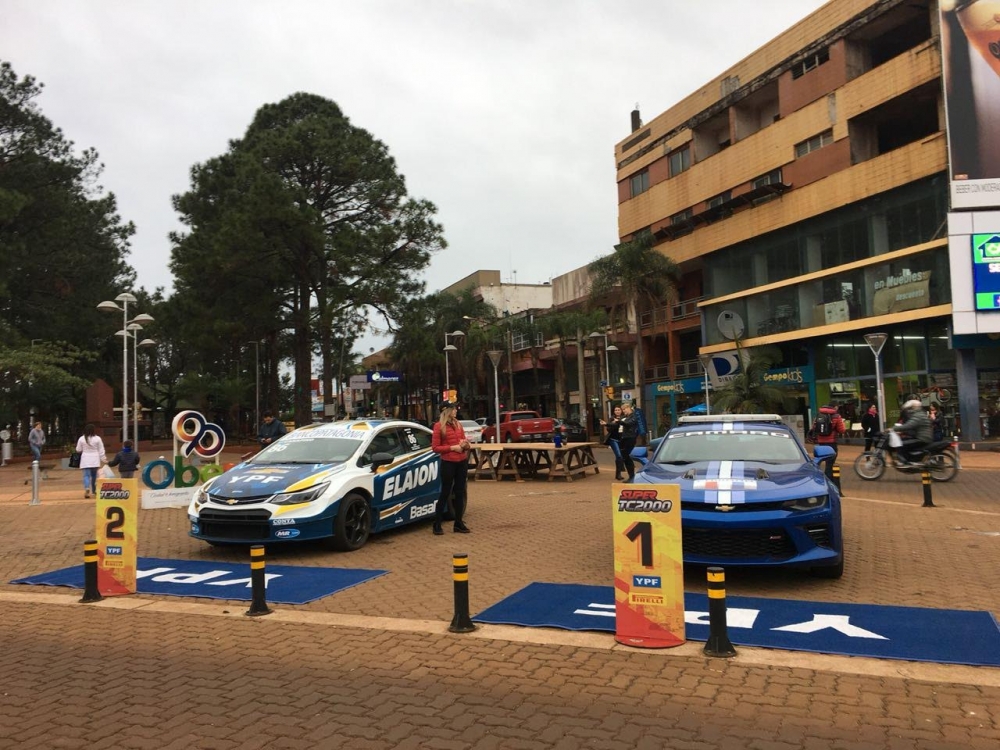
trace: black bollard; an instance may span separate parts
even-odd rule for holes
[[[89,603],[101,601],[103,598],[99,591],[98,584],[98,542],[95,540],[89,540],[85,542],[84,553],[84,577],[85,585],[83,598],[78,601],[81,603]]]
[[[715,657],[735,657],[737,653],[728,637],[726,617],[726,608],[725,577],[724,568],[718,567],[707,568],[708,586],[710,635],[703,650],[704,655]]]
[[[469,611],[468,560],[468,553],[453,554],[454,607],[455,611],[453,619],[449,627],[449,631],[457,633],[465,633],[474,631],[477,627],[472,623]]]
[[[932,482],[930,470],[926,468],[924,468],[921,475],[923,490],[923,503],[922,507],[936,507],[932,500]]]
[[[257,616],[266,615],[272,612],[267,606],[266,599],[265,554],[265,548],[261,545],[253,545],[251,549],[251,576],[252,598],[251,605],[245,614],[249,616]]]
[[[841,484],[841,471],[840,466],[836,463],[834,463],[831,468],[832,480],[833,483],[837,489],[839,494],[843,496]]]

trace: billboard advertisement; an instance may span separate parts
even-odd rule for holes
[[[972,236],[973,262],[973,276],[975,299],[975,310],[980,311],[989,311],[1000,310],[1000,234],[978,234]]]
[[[953,209],[967,209],[1000,207],[1000,140],[995,136],[1000,130],[1000,6],[1000,0],[940,0],[942,65],[945,93],[948,137],[951,205]]]

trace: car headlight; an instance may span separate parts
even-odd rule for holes
[[[815,497],[802,498],[785,501],[782,507],[787,510],[800,511],[815,510],[825,507],[828,501],[828,496],[813,496]]]
[[[209,481],[200,486],[196,491],[193,499],[196,504],[201,505],[205,504],[209,502],[209,490],[214,482]]]
[[[329,486],[330,482],[327,482],[299,491],[287,493],[280,493],[273,496],[268,502],[278,505],[289,505],[306,503],[314,501],[318,498],[326,491]]]

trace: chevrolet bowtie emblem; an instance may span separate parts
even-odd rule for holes
[[[723,512],[728,512],[735,509],[736,505],[717,505],[716,509]]]
[[[235,505],[239,501],[235,498],[230,498],[226,500],[226,504],[231,505]]]

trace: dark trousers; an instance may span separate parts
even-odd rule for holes
[[[635,446],[635,437],[630,438],[621,438],[618,442],[623,463],[630,479],[634,477],[635,471],[634,461],[631,456],[631,452]]]
[[[836,442],[830,443],[822,443],[816,442],[817,446],[821,445],[825,447],[829,447],[833,449],[834,455],[831,459],[824,462],[824,471],[827,477],[832,480],[833,478],[833,466],[837,461],[839,451],[838,450],[838,446]]]
[[[448,511],[449,499],[453,497],[454,522],[456,526],[461,526],[467,502],[467,485],[468,465],[467,461],[456,462],[441,460],[441,493],[437,503],[435,517],[435,525],[439,527]]]
[[[875,438],[875,434],[874,433],[870,434],[866,434],[865,438],[864,449],[865,452],[870,452]]]
[[[616,478],[620,477],[622,472],[624,469],[624,464],[620,448],[619,441],[614,439],[608,439],[607,444],[611,449],[615,457],[615,462]]]

